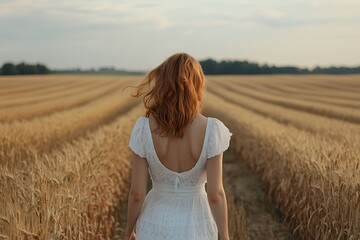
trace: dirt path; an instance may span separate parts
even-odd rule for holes
[[[259,177],[254,174],[251,170],[235,157],[232,148],[224,152],[224,163],[223,167],[224,175],[224,181],[226,184],[227,191],[231,191],[234,196],[235,202],[242,202],[248,226],[248,232],[250,240],[254,240],[289,239],[295,239],[292,235],[292,229],[285,223],[283,223],[283,219],[280,213],[272,203],[268,200],[266,187],[261,182]]]

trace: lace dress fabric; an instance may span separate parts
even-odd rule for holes
[[[136,230],[137,240],[182,240],[186,239],[199,240],[213,240],[218,239],[218,232],[207,198],[205,188],[205,184],[207,180],[206,170],[205,166],[207,159],[217,155],[224,151],[228,148],[232,134],[226,126],[219,119],[208,117],[207,121],[204,141],[199,159],[193,168],[187,171],[179,173],[166,168],[159,159],[156,153],[150,129],[149,118],[141,116],[136,122],[131,134],[129,146],[132,150],[142,158],[146,158],[153,187],[146,196],[136,224]]]

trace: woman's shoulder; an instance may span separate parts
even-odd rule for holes
[[[228,129],[226,125],[225,125],[223,121],[215,117],[208,117],[208,120],[211,120],[212,124],[215,125],[215,128],[224,129]]]
[[[213,117],[209,117],[210,121],[212,121],[212,122],[209,133],[208,145],[208,151],[207,158],[209,158],[217,155],[224,151],[229,147],[232,134],[229,129],[220,119]]]
[[[224,122],[217,118],[213,117],[209,117],[207,118],[211,121],[209,125],[209,132],[210,138],[217,138],[221,140],[222,141],[228,141],[231,137],[233,135],[229,128],[224,124]]]
[[[145,116],[139,116],[135,122],[135,123],[133,127],[134,131],[135,129],[139,129],[138,130],[143,128],[145,124],[145,122],[147,119],[147,117]]]

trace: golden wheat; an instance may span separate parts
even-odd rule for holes
[[[117,214],[124,207],[129,186],[130,151],[127,146],[131,129],[136,119],[145,112],[141,103],[120,90],[127,85],[135,85],[143,77],[93,76],[55,76],[0,78],[0,121],[9,121],[0,123],[0,239],[118,239],[123,227],[124,217]],[[299,234],[305,239],[360,239],[360,129],[357,121],[360,115],[358,107],[360,98],[356,91],[360,86],[358,76],[299,76],[284,75],[280,76],[248,76],[208,77],[208,85],[205,97],[204,114],[222,119],[233,133],[232,147],[238,156],[238,161],[244,161],[268,185],[268,195],[277,204],[289,223],[295,225],[295,235]],[[233,239],[248,239],[248,232],[245,210],[231,191],[227,190],[229,206],[230,232]]]
[[[321,134],[333,139],[347,143],[349,146],[353,145],[358,146],[360,143],[360,129],[358,124],[350,123],[340,120],[312,114],[311,113],[284,108],[280,106],[250,98],[227,90],[229,88],[228,83],[216,84],[209,85],[208,90],[223,98],[223,99],[263,116],[268,117],[278,122],[291,125],[301,130],[305,130],[314,134]]]
[[[333,104],[341,107],[354,108],[360,108],[360,104],[354,100],[348,99],[341,99],[327,96],[323,96],[319,94],[319,90],[317,93],[309,94],[309,92],[299,92],[298,89],[284,89],[282,85],[278,86],[273,83],[268,83],[258,84],[250,83],[252,84],[241,82],[243,83],[239,83],[235,80],[233,81],[227,81],[227,83],[236,84],[244,88],[249,88],[259,92],[263,92],[271,94],[275,96],[286,97],[286,98],[303,100],[309,102],[315,102],[327,104]]]
[[[46,117],[34,119],[30,121],[20,121],[9,123],[0,123],[0,131],[2,134],[0,137],[0,164],[8,164],[14,161],[20,161],[27,158],[28,162],[35,153],[41,154],[55,147],[80,135],[88,129],[95,128],[110,121],[119,115],[125,110],[134,105],[136,101],[128,96],[124,96],[116,92],[92,102],[87,105],[61,112],[55,113]]]
[[[206,112],[212,115],[221,117],[230,127],[234,133],[234,139],[233,143],[241,161],[245,161],[254,170],[260,174],[269,187],[269,194],[278,205],[288,220],[297,226],[296,231],[312,239],[355,239],[359,238],[360,227],[358,220],[359,193],[360,189],[359,163],[360,150],[354,146],[349,148],[345,143],[341,143],[320,135],[310,134],[288,125],[283,125],[272,120],[258,115],[235,104],[224,100],[208,92],[206,96]],[[212,88],[211,83],[208,88]]]
[[[242,88],[236,85],[232,85],[232,87],[226,90],[232,91],[245,96],[258,100],[265,102],[274,104],[279,106],[297,110],[304,111],[315,114],[325,116],[355,123],[360,123],[360,113],[353,109],[349,109],[337,106],[322,103],[308,102],[301,100],[295,99],[291,99],[287,97],[282,97],[273,95],[263,92],[260,93],[254,90]]]
[[[106,88],[100,88],[93,91],[87,92],[85,88],[82,93],[75,96],[68,96],[67,98],[55,99],[47,101],[42,101],[31,105],[31,109],[28,105],[22,105],[18,107],[12,108],[6,108],[1,110],[0,115],[0,122],[12,122],[18,120],[24,120],[39,117],[53,113],[53,112],[65,110],[76,107],[79,107],[90,103],[98,98],[103,98],[121,89],[124,83],[116,83],[116,85],[104,84]]]
[[[117,88],[116,92],[93,102],[86,106],[62,112],[28,122],[20,122],[1,125],[6,132],[2,131],[2,139],[7,138],[13,142],[13,146],[4,145],[1,141],[1,147],[10,151],[2,151],[0,155],[2,160],[0,167],[0,233],[3,238],[16,239],[28,238],[41,239],[108,239],[116,233],[117,223],[117,206],[120,200],[125,198],[128,186],[130,163],[130,152],[127,146],[130,132],[135,121],[143,111],[137,100],[131,99]],[[25,155],[19,154],[21,144],[34,149]],[[58,144],[51,144],[52,137]],[[18,124],[19,130],[15,128],[12,124]],[[113,115],[113,119],[108,119],[109,114]],[[12,151],[13,155],[7,155],[7,153]],[[37,140],[32,142],[28,139]]]
[[[82,82],[82,80],[79,80],[79,77],[68,77],[52,75],[50,76],[36,76],[8,77],[1,77],[0,84],[0,90],[1,98],[11,97],[16,96],[21,96],[24,94],[30,94],[39,92],[43,92],[49,90],[55,89],[62,86],[70,86],[79,82]],[[83,81],[89,81],[89,79],[83,79]]]
[[[8,193],[0,196],[1,211],[0,216],[5,220],[5,224],[0,225],[1,233],[12,239],[17,239],[24,235],[42,239],[80,239],[107,239],[115,233],[115,211],[118,203],[125,195],[129,177],[129,160],[130,152],[127,146],[130,132],[135,120],[144,111],[140,106],[132,109],[125,115],[120,116],[112,123],[88,134],[79,140],[64,144],[61,148],[55,149],[50,153],[39,157],[25,170],[16,170],[3,167],[0,174],[2,191]]]
[[[12,107],[16,107],[22,105],[31,105],[43,101],[47,101],[55,99],[64,98],[70,96],[76,96],[81,93],[101,88],[108,85],[98,81],[90,81],[88,82],[74,82],[78,84],[66,85],[61,85],[53,89],[40,89],[45,92],[36,91],[32,90],[26,93],[21,93],[18,95],[6,96],[0,97],[0,108],[3,109]]]

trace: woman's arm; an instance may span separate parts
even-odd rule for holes
[[[127,225],[125,233],[125,239],[127,240],[134,236],[134,228],[142,206],[144,199],[146,195],[147,186],[148,170],[148,165],[146,159],[141,157],[134,153],[132,165],[132,179],[131,186],[128,198],[128,208],[127,221]]]
[[[221,240],[229,240],[228,225],[227,202],[225,193],[223,185],[222,172],[222,167],[223,153],[215,156],[207,160],[206,168],[207,172],[207,194],[210,207],[215,221],[217,225],[219,235]]]

